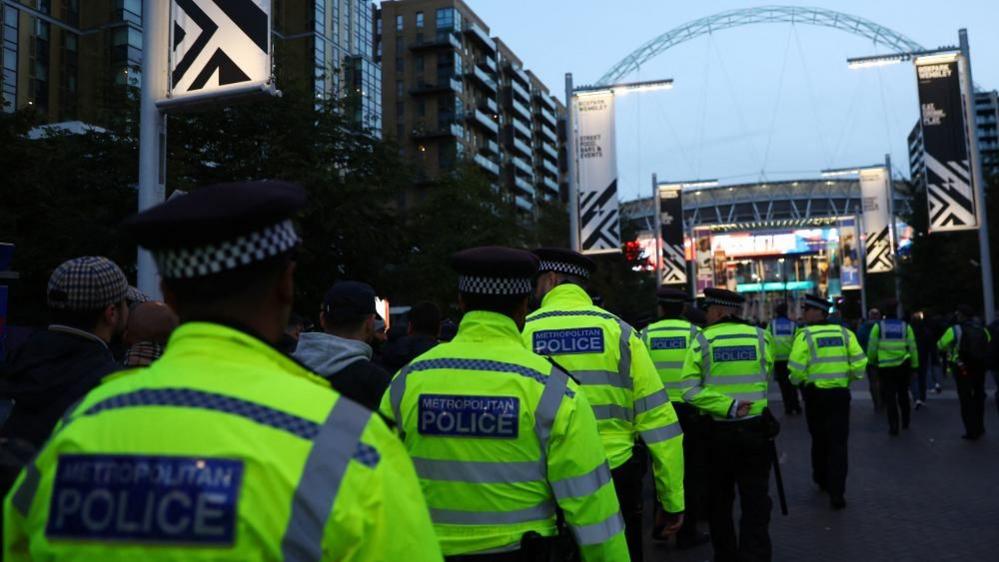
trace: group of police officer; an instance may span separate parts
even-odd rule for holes
[[[642,560],[642,483],[650,458],[659,508],[656,527],[660,537],[678,533],[681,546],[702,543],[695,523],[706,511],[716,560],[769,560],[771,442],[779,428],[767,408],[767,388],[776,360],[786,360],[789,380],[803,389],[815,482],[829,493],[834,508],[844,507],[850,381],[860,378],[867,360],[850,330],[825,323],[829,302],[811,296],[806,303],[806,325],[796,330],[765,330],[740,320],[743,297],[722,289],[705,289],[706,327],[702,329],[681,318],[687,296],[665,288],[659,292],[661,320],[641,332],[594,304],[584,288],[595,267],[590,259],[569,250],[486,247],[459,252],[452,260],[463,318],[454,340],[433,348],[396,373],[377,415],[340,396],[320,378],[274,348],[291,313],[298,236],[291,220],[305,204],[302,188],[278,181],[208,186],[138,214],[125,227],[156,259],[165,299],[183,320],[161,359],[148,368],[114,375],[69,409],[41,452],[23,471],[4,504],[4,553],[7,560],[428,560],[479,561],[534,560]],[[740,495],[741,519],[738,534],[731,515],[736,492]],[[886,325],[882,339],[894,338],[896,328]],[[529,310],[532,295],[541,301],[536,311]]]

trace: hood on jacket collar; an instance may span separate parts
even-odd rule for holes
[[[300,334],[297,347],[292,356],[317,374],[324,376],[329,376],[335,374],[354,362],[371,359],[373,351],[370,345],[360,341],[338,337],[330,334],[314,332]]]

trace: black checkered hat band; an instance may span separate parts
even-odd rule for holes
[[[490,277],[468,276],[463,275],[459,277],[459,291],[463,293],[486,295],[527,295],[533,291],[533,284],[531,279],[527,278],[496,278]]]
[[[829,302],[823,299],[814,297],[810,295],[806,295],[804,304],[805,306],[814,308],[822,310],[828,310],[831,305]]]
[[[706,297],[703,303],[707,306],[715,305],[738,309],[742,307],[743,303],[721,299],[714,297]]]
[[[538,272],[553,272],[576,276],[589,280],[590,273],[587,269],[581,266],[565,262],[542,260],[539,265]]]
[[[300,240],[290,219],[256,232],[241,236],[234,240],[192,248],[158,250],[153,253],[161,276],[167,279],[188,279],[208,276],[235,269],[268,259],[286,252],[297,246]]]

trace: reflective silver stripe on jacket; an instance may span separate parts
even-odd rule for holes
[[[679,389],[690,388],[697,385],[697,381],[694,379],[686,379],[679,381],[673,381],[664,383],[664,389]]]
[[[788,360],[788,367],[795,370],[800,371],[804,371],[807,369],[807,365],[792,361]]]
[[[607,404],[605,405],[596,405],[592,406],[595,418],[598,420],[618,419],[628,422],[633,422],[635,413],[632,409],[614,404]]]
[[[637,415],[653,409],[669,402],[669,396],[665,391],[658,391],[652,394],[637,400],[634,402],[635,414]]]
[[[545,387],[534,412],[535,424],[535,432],[538,438],[541,455],[540,463],[543,476],[547,474],[547,455],[550,436],[554,421],[563,399],[567,392],[568,380],[568,375],[558,368],[552,368],[545,382]]]
[[[641,435],[644,442],[649,445],[670,439],[682,435],[682,430],[678,421],[662,427],[649,430],[642,431]]]
[[[419,477],[427,480],[450,481],[485,484],[490,483],[502,483],[507,484],[543,481],[546,477],[544,463],[536,461],[509,462],[467,461],[430,459],[419,457],[412,457],[413,462]]]
[[[556,497],[561,500],[571,498],[587,496],[595,493],[606,484],[611,481],[611,472],[605,460],[604,462],[588,473],[578,476],[568,478],[555,482],[551,482],[551,488]]]
[[[630,377],[622,377],[618,372],[602,370],[575,370],[571,372],[574,379],[582,385],[607,385],[627,389],[631,388]]]
[[[337,400],[313,441],[311,449],[291,502],[291,513],[281,546],[284,560],[294,562],[319,562],[322,558],[324,532],[327,520],[331,514],[338,491],[349,464],[372,413],[358,404],[342,397]]]
[[[617,512],[605,520],[594,524],[578,526],[574,525],[569,526],[578,544],[584,546],[604,543],[612,538],[616,535],[624,530],[624,525],[623,520],[619,512]]]
[[[482,525],[502,525],[544,520],[554,517],[556,509],[552,502],[547,501],[535,506],[519,510],[490,512],[486,511],[469,511],[434,508],[430,508],[431,517],[434,523],[439,524]]]
[[[14,508],[18,510],[22,516],[27,517],[32,503],[37,491],[41,476],[33,458],[32,460],[26,467],[26,474],[20,486],[14,494],[11,501]]]
[[[396,425],[403,440],[405,439],[404,422],[401,415],[401,407],[402,401],[405,395],[406,380],[411,367],[407,364],[391,382],[389,389],[391,405]]]
[[[633,382],[631,376],[631,362],[630,337],[633,332],[633,328],[625,322],[618,320],[621,329],[620,340],[620,355],[618,369],[621,378],[626,381],[628,385],[626,388],[632,388]]]
[[[662,361],[660,362],[655,362],[655,367],[658,369],[681,369],[685,363],[681,361]]]

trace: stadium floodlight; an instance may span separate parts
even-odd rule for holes
[[[885,169],[883,163],[878,165],[872,165],[868,166],[834,169],[821,170],[821,177],[838,177],[856,175],[860,174],[863,170]]]
[[[896,64],[907,61],[918,60],[925,63],[925,59],[930,58],[941,57],[940,62],[945,62],[951,60],[961,52],[958,47],[950,46],[931,50],[913,51],[881,55],[847,58],[848,69],[858,69],[885,66]]]
[[[590,94],[612,92],[617,95],[633,93],[669,90],[673,88],[674,83],[673,79],[663,79],[658,80],[623,83],[619,83],[602,86],[583,86],[573,89],[576,96],[584,96]]]
[[[659,183],[658,186],[661,189],[674,189],[678,188],[683,189],[691,188],[714,187],[719,185],[719,181],[715,179],[708,179],[704,180],[675,181],[669,182]]]

